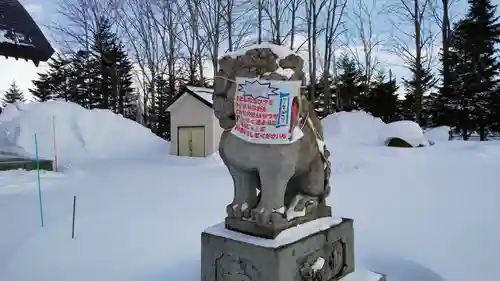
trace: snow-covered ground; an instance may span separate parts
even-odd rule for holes
[[[0,172],[0,280],[17,281],[136,281],[199,281],[200,253],[200,233],[206,228],[221,222],[225,216],[225,207],[232,197],[231,178],[217,155],[202,159],[181,158],[167,155],[169,143],[161,142],[148,131],[109,113],[93,113],[83,110],[89,116],[100,115],[85,125],[73,130],[60,129],[81,118],[57,117],[58,144],[72,148],[58,153],[66,161],[68,168],[59,173],[45,172],[41,174],[44,219],[45,227],[40,226],[36,172],[16,171]],[[413,149],[384,147],[379,136],[386,130],[376,130],[371,122],[381,124],[378,120],[358,112],[343,116],[330,116],[324,123],[333,166],[332,191],[329,201],[336,216],[350,217],[355,220],[355,243],[357,267],[385,273],[390,281],[441,281],[500,280],[500,269],[497,265],[500,258],[500,172],[500,142],[437,142],[434,146]],[[65,111],[67,106],[61,103],[56,105],[33,105],[32,110],[14,113],[12,119],[24,120],[20,130],[29,136],[36,128],[47,144],[45,149],[52,150],[51,125],[46,130],[30,124],[28,115],[39,121],[44,112],[39,106]],[[101,147],[101,149],[81,149],[82,143],[73,143],[73,135],[63,136],[64,131],[87,135],[86,147]],[[71,229],[73,196],[77,196],[76,209],[76,239],[71,240]],[[123,148],[102,157],[98,154],[114,143]],[[117,129],[113,134],[107,134],[99,129],[102,123]],[[10,144],[28,151],[31,144],[11,141]],[[136,138],[125,136],[135,127]],[[22,123],[11,121],[9,128],[14,128]],[[123,152],[128,146],[130,158]],[[64,155],[73,151],[72,157]],[[141,157],[133,149],[141,151]]]

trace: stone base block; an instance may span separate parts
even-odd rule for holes
[[[283,231],[274,239],[266,239],[248,235],[226,229],[224,222],[205,230],[201,236],[201,281],[338,281],[354,272],[354,243],[353,220],[344,218],[340,219],[330,217],[319,219],[293,227]]]

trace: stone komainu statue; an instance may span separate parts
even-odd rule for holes
[[[219,152],[233,179],[234,185],[234,199],[227,207],[226,228],[261,237],[273,238],[281,231],[292,226],[319,218],[331,215],[330,207],[326,206],[325,199],[329,194],[330,164],[328,160],[329,153],[324,145],[322,127],[314,111],[313,105],[305,97],[301,98],[298,123],[304,135],[298,140],[289,144],[257,144],[246,141],[234,135],[230,131],[236,123],[234,105],[236,86],[235,77],[258,78],[268,80],[300,80],[304,85],[303,61],[300,57],[292,54],[278,61],[278,57],[270,48],[256,47],[237,57],[226,56],[219,60],[220,69],[215,77],[214,112],[224,130],[220,140]],[[289,78],[276,72],[280,67],[294,73]]]

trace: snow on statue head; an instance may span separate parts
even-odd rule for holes
[[[329,154],[324,144],[321,124],[315,113],[312,105],[301,93],[301,86],[305,83],[302,59],[286,47],[268,44],[261,44],[239,51],[224,55],[219,61],[220,68],[215,78],[214,112],[224,130],[219,145],[219,152],[233,179],[234,185],[234,199],[227,207],[226,228],[260,237],[273,238],[280,232],[290,227],[319,218],[331,215],[330,207],[326,206],[325,199],[329,194],[330,164],[328,158]]]

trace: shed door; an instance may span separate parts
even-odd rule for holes
[[[198,126],[196,127],[178,127],[178,156],[201,157],[205,157],[205,128],[202,126]]]

